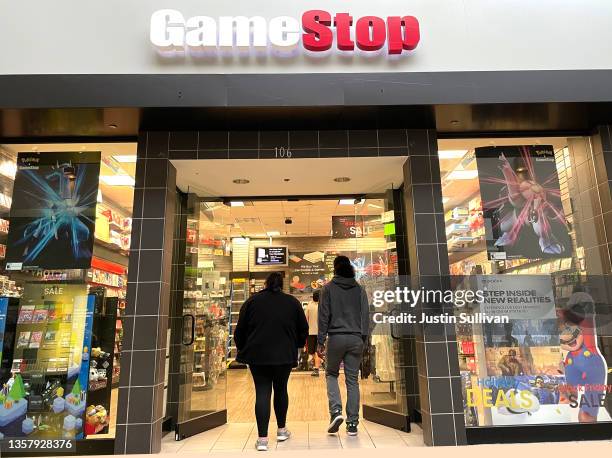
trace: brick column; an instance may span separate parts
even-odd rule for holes
[[[156,453],[160,451],[164,404],[165,359],[167,340],[171,268],[176,192],[176,171],[168,159],[168,133],[149,132],[141,135],[138,140],[138,147],[134,196],[133,227],[129,263],[127,298],[124,322],[123,349],[120,362],[121,366],[115,447],[115,454],[136,453]]]
[[[441,188],[440,168],[437,153],[437,140],[435,130],[408,130],[409,157],[404,165],[404,192],[406,231],[405,241],[409,256],[408,263],[410,275],[418,277],[421,286],[440,287],[443,277],[449,275],[449,269]],[[453,326],[419,326],[415,342],[418,371],[418,380],[424,440],[427,445],[444,446],[466,444],[466,438],[456,336]]]

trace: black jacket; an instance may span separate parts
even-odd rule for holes
[[[318,309],[318,343],[323,345],[328,334],[353,334],[361,336],[365,339],[369,334],[369,306],[366,292],[357,282],[354,278],[346,278],[335,275],[331,282],[325,285],[321,292]]]
[[[234,333],[234,338],[238,351],[236,361],[252,365],[297,365],[297,349],[304,346],[308,335],[308,324],[302,306],[296,298],[288,294],[267,290],[263,290],[250,297],[242,306]]]

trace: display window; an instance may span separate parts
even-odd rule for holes
[[[117,407],[121,349],[127,278],[136,155],[136,143],[103,143],[98,144],[0,144],[0,377],[0,438],[71,439],[114,438]]]
[[[609,217],[609,188],[597,177],[602,158],[592,149],[590,138],[492,138],[439,140],[439,151],[450,275],[475,282],[488,298],[471,312],[506,313],[507,323],[457,323],[456,328],[466,427],[479,427],[612,422],[611,373],[612,357],[610,343],[609,254],[605,235]]]

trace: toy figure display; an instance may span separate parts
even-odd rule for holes
[[[492,259],[509,259],[513,258],[536,259],[567,256],[571,251],[571,243],[560,197],[560,189],[553,147],[544,145],[536,146],[518,146],[484,147],[475,149],[486,230],[487,250]]]
[[[27,344],[15,346],[8,379],[0,380],[0,433],[5,438],[19,437],[46,438],[82,438],[89,374],[89,357],[94,297],[87,294],[87,286],[83,284],[30,283],[25,286],[24,293],[19,303],[17,315],[23,318],[15,320],[15,338],[29,336]]]

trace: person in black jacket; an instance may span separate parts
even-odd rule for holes
[[[337,256],[334,261],[334,278],[323,287],[320,297],[318,312],[318,356],[326,355],[326,379],[330,418],[328,433],[332,434],[337,432],[344,419],[342,415],[342,401],[338,383],[340,366],[343,362],[347,395],[346,411],[347,417],[347,434],[353,436],[358,434],[359,407],[360,399],[358,375],[364,346],[369,334],[369,307],[366,291],[356,282],[354,269],[347,256]]]
[[[270,400],[274,389],[274,409],[278,425],[277,440],[282,441],[289,439],[290,433],[286,428],[286,419],[288,407],[288,398],[287,385],[291,369],[297,366],[298,348],[304,347],[308,333],[308,325],[302,306],[296,298],[283,292],[283,276],[276,272],[267,276],[265,289],[251,296],[242,306],[234,333],[234,338],[238,352],[236,361],[248,364],[253,377],[256,393],[255,411],[259,437],[256,443],[256,450],[267,451],[268,439],[268,427],[270,416]]]

